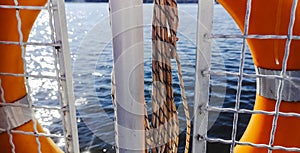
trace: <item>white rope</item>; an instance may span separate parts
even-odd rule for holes
[[[60,97],[62,93],[61,88],[62,84],[59,82],[66,81],[66,77],[60,74],[58,70],[63,67],[57,61],[58,56],[55,52],[57,48],[61,48],[62,44],[58,41],[56,41],[57,37],[55,31],[60,28],[53,24],[53,16],[55,15],[54,10],[58,11],[58,6],[54,6],[52,0],[48,0],[47,5],[45,6],[27,6],[19,4],[18,0],[14,0],[14,5],[0,5],[0,9],[14,9],[16,13],[15,17],[17,21],[17,31],[19,37],[17,41],[13,40],[1,40],[0,44],[7,45],[18,45],[21,49],[24,73],[20,73],[0,72],[0,76],[6,76],[21,77],[25,78],[26,91],[28,95],[27,98],[29,104],[13,103],[5,103],[5,98],[1,104],[0,102],[0,107],[20,107],[11,109],[20,109],[29,107],[31,111],[32,118],[34,118],[34,111],[38,109],[43,109],[56,110],[60,111],[61,115],[64,116],[65,112],[69,112],[69,107],[62,104],[62,98],[60,98],[61,106],[33,105],[31,99],[30,94],[32,94],[31,89],[29,85],[29,78],[47,79],[56,80],[57,82],[57,87],[59,91]],[[51,32],[51,42],[28,42],[26,39],[25,41],[22,29],[22,20],[21,15],[22,10],[34,11],[37,10],[48,10],[49,14],[49,25]],[[43,75],[39,74],[37,75],[29,74],[27,71],[27,65],[25,57],[26,53],[25,46],[46,46],[53,47],[53,55],[54,55],[56,75]],[[37,120],[33,119],[33,132],[27,132],[19,130],[13,130],[10,125],[10,130],[5,129],[9,135],[9,139],[12,150],[14,153],[16,147],[13,143],[13,134],[20,134],[34,136],[37,146],[37,152],[41,153],[41,142],[39,141],[39,137],[43,137],[64,138],[67,142],[71,141],[70,135],[67,135],[64,130],[64,135],[52,134],[39,133],[37,129],[38,124]],[[62,118],[63,122],[63,130],[68,127],[64,124],[66,118]],[[1,93],[4,98],[4,91],[1,85]],[[65,146],[68,147],[64,150],[68,150],[69,146]],[[9,117],[9,114],[4,116]],[[78,147],[77,145],[73,147]]]
[[[20,10],[18,9],[16,9],[16,18],[18,23],[18,27],[19,41],[22,53],[22,57],[23,65],[24,74],[27,74],[27,63],[25,57],[26,53],[25,46],[22,44],[23,40],[22,23],[22,21],[20,15]],[[34,112],[32,111],[32,115],[33,127],[34,133],[38,133],[37,126],[37,122],[34,118]],[[31,91],[31,89],[29,85],[28,79],[25,79],[25,83],[27,91],[27,94],[30,95]],[[41,153],[41,145],[38,137],[34,138],[36,139],[38,153]],[[31,96],[27,96],[27,99],[29,104],[29,108],[32,110],[32,101],[30,97]],[[14,0],[15,6],[19,6],[19,4],[18,0]]]
[[[244,68],[246,53],[246,40],[247,39],[243,38],[242,50],[240,59],[241,57],[239,68],[239,72],[237,88],[236,97],[235,110],[237,110],[237,112],[240,108],[240,100],[242,88],[243,75],[242,75],[244,72]],[[238,113],[234,113],[233,124],[232,133],[231,140],[232,138],[232,143],[230,149],[230,153],[232,153],[234,152],[234,148],[236,144],[237,127],[238,119]],[[252,0],[247,0],[246,15],[245,14],[244,28],[244,32],[243,32],[245,36],[248,35],[249,24],[251,9],[251,4]]]
[[[232,108],[223,108],[211,106],[202,107],[203,112],[209,111],[210,112],[218,112],[233,113],[234,115],[231,139],[227,140],[218,138],[209,138],[205,135],[198,138],[202,141],[204,140],[213,143],[218,143],[227,144],[231,146],[230,151],[232,153],[234,152],[233,148],[237,145],[245,145],[260,148],[268,148],[268,153],[272,153],[273,150],[277,150],[290,151],[300,152],[300,148],[294,147],[287,147],[276,145],[274,145],[275,136],[276,132],[277,124],[279,116],[286,117],[295,117],[300,118],[300,114],[291,112],[280,112],[279,109],[281,101],[284,100],[283,95],[284,85],[288,85],[299,86],[293,82],[300,81],[300,77],[289,75],[289,70],[287,70],[287,64],[290,52],[290,48],[292,41],[299,40],[300,36],[293,35],[293,30],[295,21],[296,11],[298,1],[294,0],[290,14],[290,20],[289,27],[287,35],[268,35],[252,34],[248,34],[249,22],[251,11],[251,0],[248,0],[244,24],[244,29],[243,34],[225,35],[227,34],[213,34],[207,37],[211,39],[219,38],[223,39],[232,38],[243,39],[242,50],[240,61],[239,70],[238,72],[232,72],[219,70],[215,71],[210,70],[205,72],[205,73],[218,76],[233,76],[238,77],[238,83],[236,95],[235,105],[234,109]],[[244,73],[243,68],[244,70],[246,39],[278,39],[287,40],[286,43],[285,50],[282,67],[280,75],[274,74],[250,74]],[[279,89],[275,93],[277,96],[275,110],[273,111],[252,110],[244,109],[239,109],[242,84],[243,77],[249,78],[270,79],[279,80],[281,85],[274,87]],[[237,132],[238,114],[260,114],[274,116],[273,120],[272,127],[270,134],[269,144],[258,144],[247,142],[242,142],[236,141]]]
[[[11,130],[11,122],[10,124],[8,115],[5,115],[6,117],[7,127],[6,131],[9,137],[9,142],[11,146],[11,149],[12,153],[15,153],[15,146],[13,142],[13,136]],[[2,103],[6,104],[6,101],[4,96],[5,96],[4,90],[2,86],[2,81],[0,78],[0,87],[1,99]],[[6,114],[8,114],[7,109],[4,109],[5,113]]]
[[[62,107],[53,106],[41,105],[37,105],[33,104],[32,107],[33,110],[40,109],[55,110],[67,111],[69,109]],[[29,107],[28,104],[14,103],[0,103],[0,107],[4,106],[3,107],[9,106],[7,107],[16,107],[27,108]]]
[[[291,37],[293,34],[293,29],[295,21],[295,17],[298,0],[293,0],[293,3],[290,15],[290,20],[288,29],[287,38],[285,49],[285,52],[282,65],[282,70],[280,76],[285,77],[287,73],[287,64],[290,52],[290,48],[291,42],[292,41]],[[282,98],[283,89],[284,83],[284,81],[280,80],[279,79],[279,84],[277,92],[277,99],[275,107],[275,114],[273,119],[271,132],[270,135],[269,147],[271,147],[273,146],[275,137],[275,133],[277,128],[277,124],[279,116],[279,110]],[[272,153],[272,149],[270,148],[268,149],[268,153]]]
[[[23,6],[15,5],[0,5],[0,9],[15,9],[30,10],[42,10],[47,9],[47,7],[41,6],[27,6],[21,5]]]
[[[20,77],[33,78],[37,78],[52,79],[56,79],[65,80],[65,77],[61,76],[44,75],[38,74],[36,75],[30,74],[10,73],[0,72],[0,76],[9,76]]]
[[[290,76],[292,77],[288,76],[290,77],[285,77],[278,75],[274,75],[258,74],[252,74],[245,73],[241,74],[242,75],[244,76],[242,77],[253,78],[260,78],[271,79],[282,80],[290,82],[296,81],[300,81],[300,78],[298,77]],[[215,71],[207,71],[206,74],[209,74],[217,76],[240,76],[240,75],[239,73],[227,71],[217,70],[213,70]]]
[[[53,43],[41,42],[24,42],[16,41],[18,42],[14,41],[0,41],[0,44],[15,45],[19,45],[30,46],[28,45],[33,46],[48,46],[57,47],[61,47],[61,44],[59,43],[51,42]]]
[[[267,35],[251,34],[246,35],[236,34],[230,35],[218,34],[214,34],[210,36],[208,36],[209,39],[222,38],[226,39],[227,38],[235,38],[242,39],[240,38],[251,39],[286,39],[289,37],[286,35]],[[300,38],[300,36],[291,36],[291,39],[295,40],[299,40]]]
[[[45,137],[60,138],[64,138],[64,136],[56,134],[52,134],[40,133],[39,132],[37,133],[31,132],[27,132],[19,130],[11,130],[11,133],[18,134],[33,136],[38,137]]]
[[[277,145],[269,147],[271,146],[264,144],[260,144],[248,142],[244,142],[236,141],[236,144],[239,145],[245,145],[254,147],[259,148],[266,148],[272,150],[278,150],[289,151],[300,152],[300,148],[292,147],[286,147]],[[212,138],[204,137],[206,138],[201,138],[201,140],[205,140],[212,143],[217,143],[228,144],[232,144],[232,141],[231,140],[227,140],[219,138]]]
[[[233,113],[246,114],[259,114],[272,116],[276,114],[276,112],[274,111],[270,111],[256,110],[242,109],[236,110],[232,108],[222,108],[213,106],[209,106],[206,108],[202,108],[202,110],[205,110],[215,112]],[[300,118],[300,114],[299,113],[285,112],[278,112],[278,115],[284,117],[295,117]]]

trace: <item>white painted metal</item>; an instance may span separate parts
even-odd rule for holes
[[[56,47],[59,65],[60,84],[61,94],[62,101],[61,104],[65,109],[63,113],[64,117],[64,126],[66,145],[67,152],[72,153],[79,153],[79,149],[78,134],[77,127],[76,110],[74,102],[75,102],[74,97],[73,83],[72,78],[70,53],[68,40],[67,27],[65,8],[64,0],[53,0],[53,7],[58,8],[53,10],[53,16],[55,29],[56,39],[60,42],[54,42],[62,44],[60,47]]]
[[[207,107],[209,99],[209,85],[210,77],[211,49],[212,41],[210,38],[212,31],[214,0],[198,0],[198,12],[197,43],[197,49],[196,68],[195,81],[196,79],[195,86],[195,92],[194,113],[193,144],[192,153],[206,153],[206,139],[207,135],[208,115]]]
[[[116,116],[117,124],[116,128],[117,138],[116,137],[117,145],[117,151],[121,153],[127,153],[144,152],[145,148],[144,114],[145,105],[144,104],[144,63],[143,34],[143,17],[142,0],[110,0],[111,14],[111,22],[113,38],[113,46],[114,54],[113,52],[115,74],[116,94],[117,112]]]

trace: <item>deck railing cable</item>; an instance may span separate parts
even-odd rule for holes
[[[298,3],[298,0],[293,0],[292,7],[290,14],[290,18],[288,30],[286,43],[285,47],[285,51],[283,59],[282,67],[281,71],[280,76],[285,77],[286,77],[287,69],[287,63],[290,53],[291,44],[293,33],[293,29],[295,21],[296,7]],[[282,99],[283,89],[284,82],[283,80],[279,80],[279,86],[277,92],[277,96],[275,108],[275,112],[272,124],[272,129],[271,129],[269,145],[270,148],[268,148],[268,153],[272,153],[273,149],[271,148],[274,144],[275,134],[277,128],[277,124],[279,115],[279,110]]]
[[[33,128],[32,132],[23,131],[21,130],[11,129],[9,120],[7,118],[7,129],[0,129],[2,131],[6,131],[9,137],[9,143],[11,146],[11,151],[14,153],[16,148],[15,147],[13,134],[17,134],[34,136],[37,146],[37,152],[41,153],[41,144],[39,137],[59,138],[60,139],[64,138],[65,142],[65,152],[79,153],[78,135],[77,130],[76,115],[74,103],[74,98],[72,80],[70,54],[67,37],[66,20],[64,6],[64,1],[60,0],[48,0],[46,6],[28,6],[20,5],[20,0],[14,0],[14,5],[0,5],[0,9],[6,9],[15,10],[15,16],[17,24],[18,41],[4,40],[0,40],[0,45],[17,45],[21,47],[22,59],[24,63],[24,74],[5,72],[0,72],[1,76],[21,77],[25,78],[26,91],[28,96],[27,97],[28,104],[14,103],[7,103],[4,97],[5,93],[0,80],[1,100],[0,106],[4,108],[4,114],[7,112],[5,108],[30,108],[32,113]],[[49,27],[51,32],[50,37],[51,42],[44,41],[40,42],[35,42],[25,41],[24,38],[22,28],[22,20],[20,12],[24,10],[29,11],[48,11],[49,15]],[[53,54],[55,70],[55,75],[41,74],[32,74],[28,72],[27,57],[26,46],[39,47],[37,46],[53,47]],[[60,106],[40,104],[33,102],[31,98],[32,92],[30,83],[30,79],[41,79],[56,80],[57,83],[57,87],[54,92],[58,92],[60,104]],[[61,118],[63,126],[63,134],[41,133],[37,131],[37,121],[34,116],[36,109],[55,110],[61,111]]]
[[[244,25],[244,29],[242,34],[216,34],[212,33],[212,28],[210,27],[213,22],[213,11],[214,5],[212,5],[213,1],[199,0],[198,15],[197,50],[196,76],[195,93],[194,118],[193,152],[207,152],[207,142],[212,143],[219,143],[231,146],[230,147],[230,153],[234,153],[234,147],[238,145],[244,146],[248,146],[267,149],[269,153],[280,150],[283,151],[296,152],[300,152],[300,148],[291,146],[282,146],[274,143],[279,117],[291,117],[300,118],[300,114],[295,112],[280,112],[280,107],[283,95],[284,82],[289,82],[298,88],[299,88],[295,82],[299,82],[300,78],[296,76],[289,76],[287,68],[292,42],[300,39],[300,35],[294,35],[293,31],[295,23],[297,4],[298,6],[298,0],[293,0],[291,6],[289,22],[286,36],[283,34],[258,34],[248,33],[252,9],[252,0],[247,0],[246,5]],[[269,39],[282,40],[286,40],[285,45],[285,50],[282,62],[282,66],[279,75],[275,74],[270,75],[264,74],[253,74],[244,72],[244,67],[247,42],[245,41],[249,39],[267,40]],[[244,78],[255,79],[263,79],[278,80],[279,84],[276,89],[275,108],[273,111],[257,110],[252,110],[240,108],[240,104],[242,91],[242,83]],[[245,142],[236,140],[238,124],[239,114],[246,114],[250,115],[257,114],[273,116],[270,134],[270,138],[268,144],[262,144],[249,142]],[[212,54],[211,42],[217,39],[235,39],[242,40],[240,58],[239,68],[238,72],[223,70],[212,70],[211,67],[212,67],[210,59]],[[213,106],[209,105],[210,83],[210,76],[227,77],[238,77],[235,98],[236,96],[234,108],[224,108],[221,106]],[[231,137],[230,139],[220,138],[217,136],[212,137],[208,136],[208,112],[217,113],[226,113],[233,114],[233,120]]]
[[[245,61],[246,51],[246,37],[242,38],[242,46],[240,58],[240,63],[239,67],[237,89],[236,93],[235,108],[234,108],[237,112],[240,108],[240,103],[242,88],[243,77]],[[232,153],[234,152],[234,148],[236,144],[237,129],[238,119],[239,113],[234,113],[233,122],[232,133],[231,137],[232,141],[232,143],[230,147],[230,153]],[[251,10],[251,4],[252,0],[247,0],[246,12],[245,16],[244,27],[243,35],[248,35],[249,25],[250,16]]]

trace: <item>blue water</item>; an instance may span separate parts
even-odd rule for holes
[[[80,148],[82,152],[114,152],[114,147],[113,107],[111,101],[110,90],[112,63],[112,53],[111,34],[108,13],[108,5],[104,3],[66,3],[69,40],[71,50],[74,84],[74,88],[78,118],[78,125]],[[181,61],[187,97],[191,116],[193,114],[195,63],[196,46],[197,4],[179,4],[179,12],[180,19],[178,35],[179,39],[178,46],[178,51]],[[212,70],[221,70],[233,72],[238,72],[242,46],[242,39],[214,39],[213,43],[212,62]],[[210,101],[208,105],[219,107],[234,108],[236,97],[237,82],[238,78],[233,76],[217,76],[211,75]],[[146,4],[144,8],[145,70],[145,97],[148,109],[148,113],[151,113],[151,33],[152,4]],[[209,128],[208,137],[231,139],[233,114],[229,113],[225,113],[209,112]],[[27,55],[31,73],[47,73],[51,74],[55,73],[53,66],[54,61],[50,58],[52,55],[48,48],[28,47],[29,52],[35,56]],[[56,82],[52,80],[32,80],[33,99],[37,104],[52,105],[58,105],[58,103],[54,102],[57,98],[57,93],[49,91]],[[215,9],[214,24],[214,34],[240,34],[240,32],[235,24],[220,5],[216,5]],[[62,134],[60,117],[59,112],[43,110],[37,110],[37,117],[41,123],[50,133]],[[178,107],[181,133],[180,138],[180,152],[182,152],[185,136],[184,132],[185,126],[185,119],[183,111],[177,74],[176,63],[172,60],[174,87],[174,93],[176,104]],[[30,39],[32,41],[49,41],[50,30],[47,26],[47,12],[42,12],[33,29]],[[255,79],[249,78],[244,78],[243,82],[242,95],[240,99],[241,104],[241,108],[252,109],[255,97]],[[225,145],[216,143],[208,143],[208,152],[215,153],[228,152],[229,145]],[[237,140],[241,136],[246,126],[250,116],[241,113],[239,116]],[[247,49],[244,70],[247,73],[255,73],[251,56]],[[63,144],[60,139],[53,139],[61,147]],[[36,72],[36,68],[42,68],[42,72]],[[41,49],[43,51],[34,52]]]

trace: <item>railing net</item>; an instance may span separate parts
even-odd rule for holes
[[[13,134],[31,135],[36,138],[37,152],[41,152],[41,143],[38,137],[50,137],[57,145],[59,147],[66,152],[79,152],[76,117],[72,81],[70,54],[68,42],[64,1],[60,0],[48,0],[45,6],[23,6],[18,0],[14,0],[14,5],[0,5],[0,9],[15,10],[15,19],[11,20],[17,20],[18,28],[14,30],[18,31],[19,41],[14,41],[0,40],[0,46],[11,45],[19,45],[22,51],[22,59],[24,63],[24,73],[20,74],[0,72],[0,76],[24,77],[27,93],[27,98],[29,105],[25,104],[5,103],[5,93],[1,85],[1,101],[0,106],[4,108],[4,112],[7,113],[8,108],[12,107],[30,108],[32,113],[32,118],[36,118],[37,120],[33,119],[34,127],[34,131],[30,132],[21,131],[21,130],[10,129],[10,122],[7,122],[9,129],[1,129],[8,133],[12,152],[15,152],[14,138]],[[35,11],[40,10],[41,17],[36,21],[28,41],[24,41],[24,35],[22,29],[22,24],[24,20],[20,15],[20,11]],[[37,129],[38,122],[43,126],[46,133],[39,133]],[[49,125],[56,124],[54,128]]]
[[[299,118],[300,114],[293,112],[280,112],[279,109],[282,99],[284,82],[296,82],[300,81],[300,77],[290,77],[287,73],[287,65],[291,49],[291,42],[299,39],[298,35],[293,34],[298,1],[293,0],[291,9],[287,35],[280,35],[248,34],[249,26],[253,4],[253,0],[247,0],[244,21],[244,29],[241,34],[237,33],[230,33],[232,27],[224,28],[221,34],[214,25],[224,21],[219,20],[224,18],[214,16],[214,12],[220,5],[215,5],[213,1],[199,0],[198,25],[197,59],[196,74],[195,97],[194,118],[193,152],[213,152],[214,148],[209,146],[221,146],[229,152],[233,153],[236,145],[250,146],[260,148],[266,148],[269,153],[280,150],[300,152],[300,148],[292,145],[288,146],[281,146],[274,143],[279,116],[284,117],[294,117]],[[286,40],[284,56],[282,62],[281,74],[275,75],[255,74],[254,67],[249,68],[245,66],[250,55],[246,40],[249,39],[258,39],[265,40],[269,39],[282,40]],[[249,122],[241,120],[248,120],[252,114],[261,114],[273,116],[269,142],[266,144],[260,144],[238,141],[246,127],[242,128],[240,124]],[[277,96],[274,111],[254,110],[251,108],[244,106],[254,104],[255,92],[248,92],[249,85],[255,87],[255,79],[265,78],[279,80],[279,84],[276,93]],[[223,61],[230,66],[221,68],[213,61],[216,57],[216,51],[219,46],[223,52],[217,55],[225,57],[225,60],[239,60],[239,66],[230,65],[228,61]],[[220,115],[217,122],[221,122],[227,119],[224,115],[231,118],[225,122],[232,125],[226,125],[223,123],[224,127],[220,126],[216,128],[211,128],[212,121],[215,114]],[[229,52],[241,47],[238,59],[233,59],[234,55],[228,58],[224,50]],[[222,43],[231,43],[235,42],[238,46],[234,48],[226,47],[222,46]],[[231,93],[235,99],[232,103],[225,103]],[[246,96],[248,104],[244,104],[243,94],[253,94]],[[234,87],[226,87],[231,83],[227,83],[235,80]],[[220,83],[221,88],[214,89],[214,86],[219,86],[213,83]],[[229,131],[230,135],[225,136],[221,134]],[[217,102],[213,97],[218,97]],[[222,95],[212,95],[217,93]],[[216,129],[221,131],[216,133]],[[215,132],[215,135],[210,134]]]

